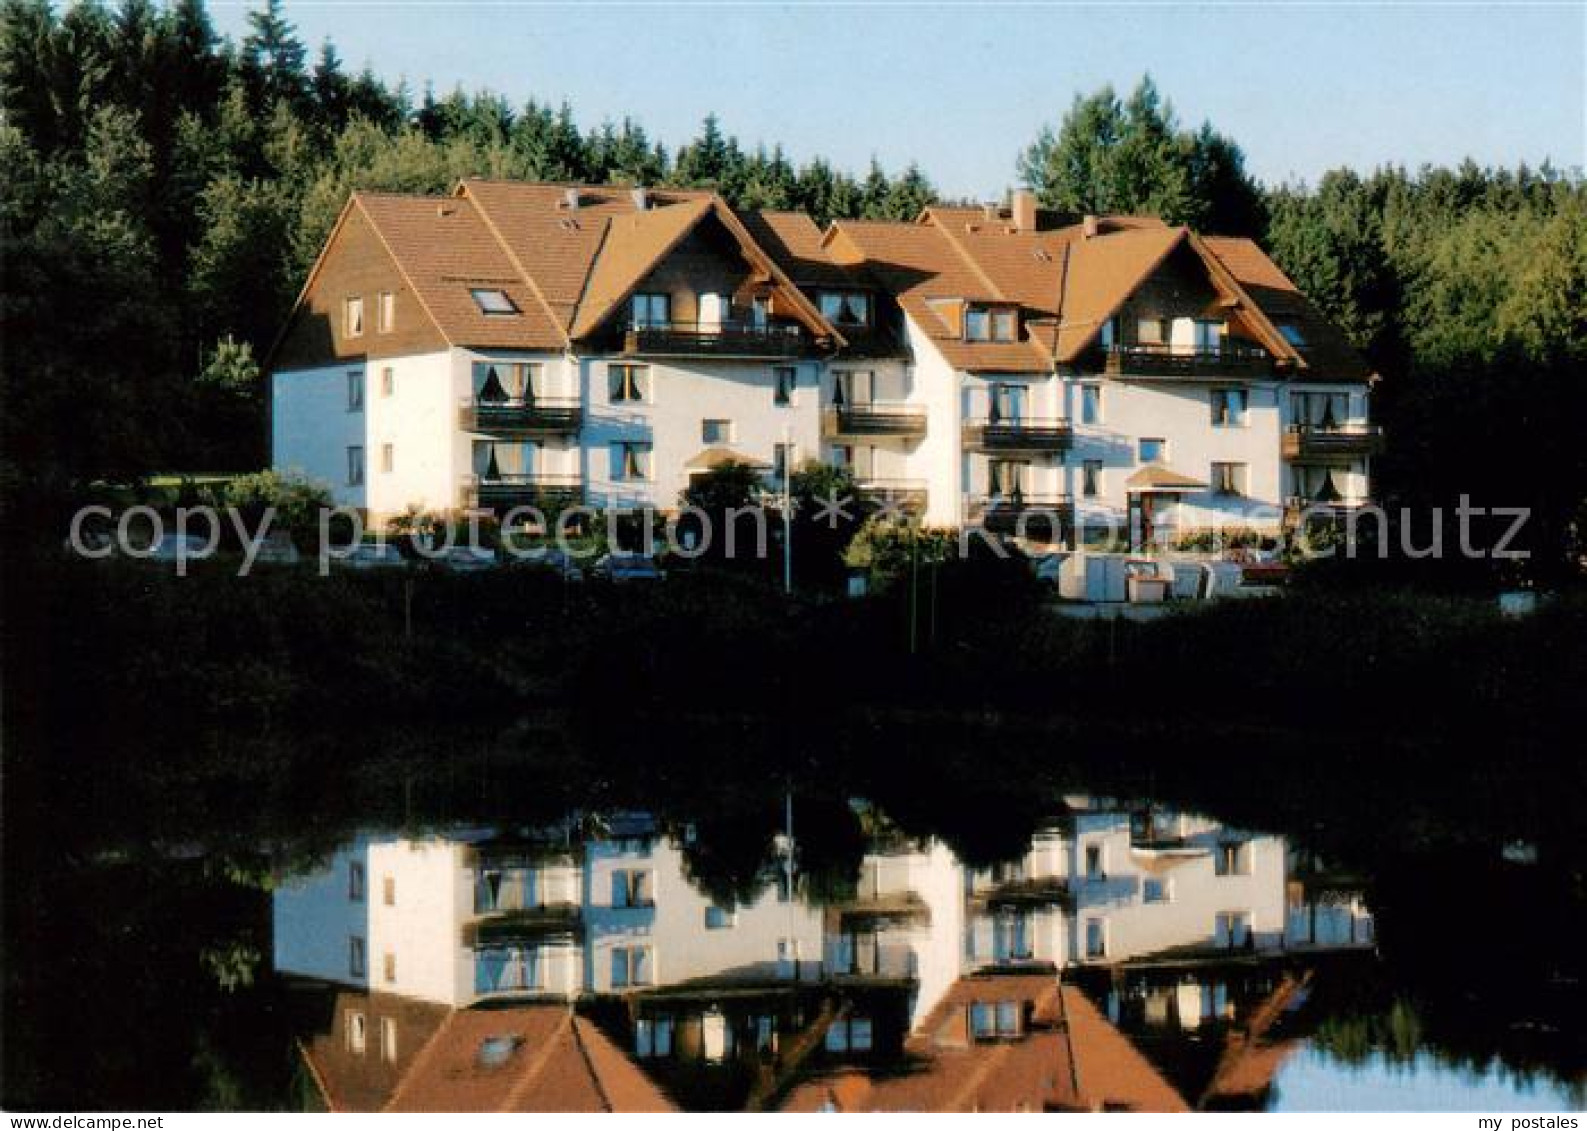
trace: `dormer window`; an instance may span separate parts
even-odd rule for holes
[[[837,326],[867,326],[871,324],[871,306],[870,295],[863,292],[822,292],[818,298],[822,317]]]
[[[632,326],[640,327],[664,327],[670,323],[670,295],[663,293],[642,293],[633,296],[630,306]]]
[[[1012,341],[1016,339],[1017,323],[1016,312],[1010,308],[971,305],[967,308],[965,316],[964,337],[966,341]]]
[[[514,315],[519,313],[519,309],[505,291],[497,288],[470,288],[470,295],[481,313],[495,316]]]

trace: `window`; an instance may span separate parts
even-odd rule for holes
[[[1219,495],[1241,497],[1247,494],[1247,467],[1246,463],[1215,462],[1211,463],[1211,480],[1213,493]]]
[[[610,447],[611,467],[611,477],[614,481],[627,482],[640,482],[649,481],[652,447],[648,442],[624,442],[613,442]]]
[[[621,869],[612,872],[612,906],[618,908],[653,907],[653,900],[651,884],[652,880],[649,870]]]
[[[989,419],[994,422],[1009,422],[1017,424],[1025,418],[1029,391],[1029,387],[1024,385],[1001,383],[993,383],[989,390]]]
[[[631,301],[630,308],[632,324],[637,327],[666,327],[670,322],[670,295],[663,293],[635,294]]]
[[[1229,389],[1213,389],[1210,394],[1211,402],[1211,422],[1214,427],[1245,427],[1248,402],[1248,392],[1244,389]]]
[[[733,910],[716,905],[710,905],[705,908],[704,915],[704,925],[707,930],[718,930],[732,928],[735,924],[735,914]]]
[[[364,450],[362,446],[348,446],[347,451],[347,486],[363,486],[365,465],[364,456]]]
[[[395,1020],[389,1017],[382,1017],[381,1022],[381,1055],[383,1060],[389,1063],[395,1063],[398,1055],[397,1028]]]
[[[363,1012],[348,1010],[345,1015],[346,1035],[347,1048],[350,1052],[360,1055],[364,1054],[367,1042],[366,1021]]]
[[[794,398],[794,392],[797,382],[797,369],[792,366],[780,366],[774,368],[774,404],[778,406],[787,406],[793,404]]]
[[[344,337],[351,338],[363,336],[363,325],[364,309],[362,297],[350,297],[345,300],[344,307]]]
[[[773,450],[773,477],[779,484],[790,474],[796,458],[796,446],[791,444],[776,443]]]
[[[849,1017],[835,1022],[828,1028],[825,1041],[827,1051],[836,1053],[855,1052],[869,1052],[873,1046],[873,1027],[871,1019],[865,1016],[852,1015]]]
[[[1141,318],[1137,324],[1137,342],[1142,345],[1161,345],[1167,343],[1170,338],[1170,327],[1169,320],[1164,318]]]
[[[1216,915],[1214,929],[1216,945],[1232,949],[1250,946],[1251,940],[1251,917],[1249,912],[1221,912]]]
[[[819,304],[822,315],[830,322],[840,326],[865,326],[871,323],[871,311],[870,296],[862,292],[823,292],[819,297]]]
[[[363,902],[365,898],[366,882],[365,864],[361,861],[353,860],[348,863],[348,899],[352,902]]]
[[[625,946],[612,948],[611,985],[615,988],[651,985],[651,949],[646,946]]]
[[[541,988],[542,984],[541,953],[539,948],[531,946],[507,946],[482,949],[475,951],[475,989],[478,994],[517,992]]]
[[[395,313],[395,295],[390,292],[381,292],[378,297],[377,304],[377,333],[390,333],[394,327]]]
[[[1281,322],[1276,325],[1280,333],[1290,345],[1299,348],[1305,347],[1307,343],[1302,331],[1298,325],[1292,322]]]
[[[1217,321],[1203,320],[1195,320],[1193,327],[1195,349],[1199,352],[1208,352],[1215,353],[1219,351],[1223,332],[1223,324]]]
[[[396,955],[389,951],[383,954],[383,976],[386,983],[391,984],[396,982],[397,970]]]
[[[635,1033],[636,1055],[642,1058],[654,1058],[671,1056],[673,1044],[674,1020],[668,1016],[657,1018],[640,1018],[635,1023]]]
[[[985,341],[990,340],[991,332],[991,320],[990,313],[985,307],[969,307],[965,314],[964,337],[966,341]]]
[[[1103,418],[1102,411],[1102,388],[1097,385],[1083,385],[1080,390],[1081,404],[1081,423],[1089,425],[1101,424]]]
[[[383,903],[387,906],[395,906],[396,896],[396,890],[394,877],[386,876],[383,879]]]
[[[1012,310],[993,310],[992,319],[992,338],[996,341],[1014,341],[1017,335],[1017,320],[1016,313]]]
[[[1085,861],[1086,879],[1091,880],[1102,880],[1106,878],[1104,864],[1103,846],[1096,844],[1090,844],[1085,847]]]
[[[647,400],[648,384],[648,368],[644,366],[624,364],[610,364],[608,368],[608,377],[609,399],[611,403],[635,403]]]
[[[1171,891],[1169,881],[1163,878],[1148,876],[1143,881],[1143,900],[1147,903],[1167,903],[1171,901]]]
[[[993,959],[1000,962],[1030,960],[1034,955],[1034,935],[1035,919],[1032,909],[1001,908],[997,913],[993,925]]]
[[[357,412],[362,410],[364,406],[364,373],[360,370],[351,370],[346,373],[347,395],[347,412]]]
[[[1100,919],[1087,919],[1085,927],[1085,954],[1087,958],[1098,958],[1107,956],[1105,922]]]
[[[1102,494],[1101,482],[1103,464],[1101,460],[1083,460],[1082,465],[1082,495],[1087,498],[1097,498]]]
[[[1138,454],[1140,462],[1147,463],[1165,462],[1167,458],[1167,440],[1160,438],[1141,438],[1138,442]]]
[[[349,937],[349,976],[360,980],[366,976],[366,964],[365,941],[363,937],[354,935]]]
[[[505,291],[497,288],[470,288],[469,293],[480,312],[489,316],[505,316],[519,314],[519,309]]]
[[[770,300],[768,296],[756,295],[751,298],[751,323],[754,328],[764,329],[768,323],[770,311]]]
[[[1228,841],[1218,844],[1215,856],[1215,875],[1220,876],[1250,875],[1250,853],[1248,844],[1235,841]]]
[[[978,1001],[970,1006],[970,1037],[978,1041],[1012,1041],[1020,1035],[1020,1007],[1018,1001]]]
[[[391,473],[394,469],[394,445],[390,443],[383,443],[381,450],[381,469],[382,473]]]
[[[731,443],[733,439],[733,421],[726,419],[707,419],[702,421],[702,442],[708,444],[724,444]]]
[[[388,366],[381,369],[381,395],[388,398],[394,395],[395,387],[395,377],[394,368]]]
[[[1104,350],[1111,349],[1118,344],[1119,336],[1119,320],[1117,314],[1106,320],[1102,325],[1099,332],[1099,342]]]

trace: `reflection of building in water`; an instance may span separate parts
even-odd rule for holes
[[[275,961],[278,971],[354,990],[311,1025],[304,1052],[329,1103],[350,1108],[455,1103],[602,1106],[533,1082],[561,1043],[591,1053],[587,1093],[642,1110],[656,1105],[638,1081],[686,1107],[838,1107],[846,1110],[1156,1108],[1209,1094],[1211,1073],[1161,1076],[1119,1031],[1149,1046],[1154,1034],[1243,1025],[1283,984],[1272,957],[1370,940],[1372,924],[1359,899],[1320,871],[1291,881],[1282,839],[1239,833],[1208,820],[1072,798],[1018,859],[970,869],[943,842],[880,835],[861,860],[853,887],[821,902],[771,867],[751,901],[717,904],[691,877],[688,848],[641,815],[610,816],[595,834],[569,827],[530,836],[468,831],[420,838],[360,838],[316,874],[283,883],[275,898]],[[476,1091],[456,1092],[414,1078],[441,1065]],[[1090,999],[1059,979],[1088,985]]]

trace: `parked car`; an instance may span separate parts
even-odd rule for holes
[[[289,533],[283,530],[269,531],[254,558],[255,564],[284,565],[296,565],[301,563],[302,558]]]
[[[585,575],[581,564],[574,556],[565,550],[554,547],[537,547],[519,553],[516,558],[519,563],[534,568],[553,570],[566,581],[582,581]]]
[[[595,574],[616,583],[625,583],[639,581],[661,581],[666,576],[651,558],[637,553],[616,552],[603,555],[593,566]]]
[[[163,533],[148,547],[147,559],[159,562],[202,561],[214,558],[216,550],[207,539],[194,535]]]
[[[457,573],[476,572],[497,568],[500,563],[496,550],[474,546],[452,546],[431,560],[439,567]]]
[[[382,542],[361,542],[349,550],[344,556],[331,558],[334,563],[347,568],[357,570],[395,569],[407,566],[408,560],[395,545]]]

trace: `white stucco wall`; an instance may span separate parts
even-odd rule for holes
[[[456,421],[463,394],[457,387],[451,351],[370,361],[366,383],[367,448],[366,500],[372,520],[379,521],[404,513],[411,505],[433,511],[456,506],[453,451],[457,435]],[[392,471],[383,470],[383,448],[392,445]],[[391,370],[392,393],[384,393],[384,373]]]
[[[366,487],[348,484],[348,446],[365,447],[365,485],[369,483],[372,460],[367,441],[368,368],[361,360],[316,368],[274,372],[271,382],[272,439],[271,465],[277,470],[299,472],[329,487],[336,504],[357,507],[366,506]],[[349,372],[365,374],[365,408],[350,412],[347,385]]]

